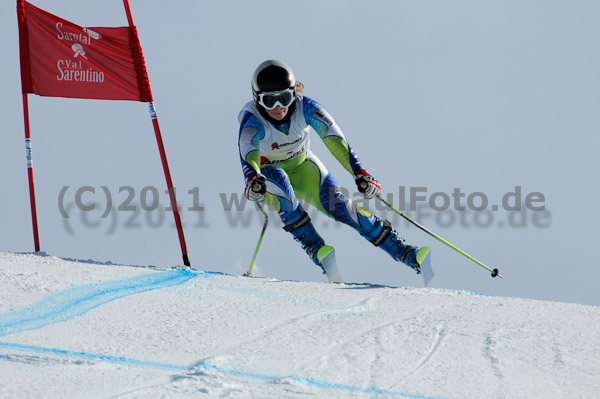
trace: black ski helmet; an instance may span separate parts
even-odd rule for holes
[[[294,90],[294,97],[296,93],[296,80],[293,72],[289,66],[283,62],[278,60],[267,60],[260,64],[255,70],[252,81],[252,90],[254,99],[258,104],[258,94],[265,92],[281,91],[289,88]]]

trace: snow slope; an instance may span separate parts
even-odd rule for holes
[[[352,284],[333,285],[225,275],[197,270],[158,269],[62,259],[46,255],[0,253],[0,398],[323,398],[595,398],[600,392],[600,307],[487,296],[461,291]]]

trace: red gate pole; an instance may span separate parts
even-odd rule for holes
[[[148,103],[148,104],[160,155],[166,180],[168,191],[176,225],[183,257],[184,266],[190,266],[190,262],[188,257],[187,248],[183,231],[179,209],[177,203],[175,189],[174,189],[165,151],[161,133],[153,101]],[[129,0],[123,0],[128,22],[130,27],[134,27],[134,23],[129,3]]]
[[[31,140],[29,119],[28,94],[23,92],[23,107],[24,117],[25,139],[27,166],[31,210],[33,231],[34,243],[35,252],[39,252],[40,248],[38,228],[37,217],[35,194],[33,172],[33,168]]]
[[[183,231],[179,209],[177,203],[175,189],[174,189],[162,138],[158,121],[154,107],[154,103],[150,101],[149,105],[151,117],[159,150],[159,151],[167,184],[168,191],[176,225],[183,257],[184,266],[190,266],[190,262],[188,257],[187,248]]]
[[[31,84],[29,75],[30,71],[29,63],[24,63],[24,58],[29,58],[28,45],[28,37],[27,30],[25,26],[24,9],[24,0],[17,0],[18,30],[19,28],[19,47],[21,70],[22,97],[24,120],[25,140],[27,163],[27,168],[29,188],[33,233],[35,252],[39,252],[40,248],[36,207],[34,183],[31,140],[29,119],[28,90],[25,88]]]

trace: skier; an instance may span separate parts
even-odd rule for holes
[[[279,60],[267,60],[259,65],[255,71],[252,80],[253,100],[244,105],[238,116],[240,126],[238,143],[241,162],[246,183],[245,195],[248,200],[262,202],[275,207],[284,225],[284,230],[292,234],[316,265],[323,268],[322,260],[333,251],[333,247],[326,245],[297,199],[301,198],[334,219],[352,227],[373,244],[387,252],[395,260],[403,263],[420,273],[420,266],[417,260],[418,248],[406,243],[392,227],[389,221],[381,219],[355,204],[341,193],[339,185],[320,160],[311,151],[309,143],[309,131],[314,130],[334,156],[348,172],[352,174],[360,192],[368,199],[375,197],[381,189],[379,181],[369,174],[353,151],[336,122],[321,105],[312,99],[303,95],[304,86],[296,80],[293,72],[289,66]]]

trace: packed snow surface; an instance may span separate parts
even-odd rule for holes
[[[165,269],[63,259],[43,254],[0,253],[0,398],[452,398],[597,398],[600,393],[600,307],[481,295],[464,291],[351,284],[311,283],[226,275],[193,269]]]

